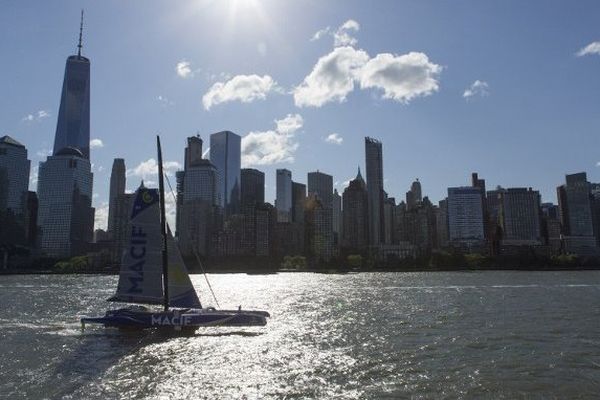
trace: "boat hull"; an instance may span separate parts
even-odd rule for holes
[[[188,330],[203,327],[226,326],[262,326],[266,325],[269,314],[263,311],[200,309],[176,309],[160,312],[141,309],[122,308],[120,309],[107,311],[105,316],[92,318],[86,317],[81,319],[82,324],[91,323],[102,324],[109,327],[143,329],[150,328],[164,328],[178,330]]]

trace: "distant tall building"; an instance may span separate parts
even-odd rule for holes
[[[436,230],[437,244],[438,248],[444,248],[448,246],[449,238],[448,215],[447,199],[439,201],[437,210],[436,215]]]
[[[250,168],[241,169],[241,202],[242,208],[253,207],[258,204],[264,204],[265,188],[265,176],[264,172]]]
[[[86,160],[90,160],[90,60],[81,55],[82,43],[83,15],[82,11],[78,50],[77,55],[69,56],[66,63],[55,137],[53,155],[57,155],[63,148],[72,147],[80,150]]]
[[[276,169],[276,194],[275,205],[278,213],[277,222],[291,222],[292,202],[292,172],[286,169]]]
[[[241,171],[241,137],[230,131],[223,131],[215,133],[210,136],[210,161],[216,167],[218,174],[218,197],[219,205],[224,209],[225,215],[230,215],[239,212],[240,199]]]
[[[93,240],[94,211],[91,206],[93,177],[90,162],[80,150],[72,147],[67,147],[48,157],[46,161],[40,163],[39,170],[38,188],[39,206],[38,219],[41,230],[41,249],[53,257],[66,257],[83,254],[87,249],[87,244]]]
[[[297,223],[304,224],[304,210],[306,199],[306,185],[301,183],[296,182],[292,182],[292,221]]]
[[[394,232],[394,223],[396,219],[396,207],[395,198],[391,197],[387,197],[387,193],[386,192],[384,197],[383,218],[383,225],[384,229],[383,242],[385,244],[393,244],[395,235]]]
[[[420,182],[419,182],[418,178],[411,184],[411,188],[406,194],[406,201],[407,209],[412,210],[422,202],[422,191]]]
[[[384,237],[383,208],[384,197],[383,178],[382,143],[375,139],[366,136],[365,141],[365,148],[367,184],[369,215],[369,242],[372,246],[381,244]]]
[[[317,196],[320,200],[322,207],[331,209],[333,206],[333,176],[317,171],[315,172],[309,172],[307,181],[308,185],[308,196],[312,195]]]
[[[0,138],[0,212],[8,209],[18,216],[23,216],[26,211],[30,168],[30,161],[27,157],[27,149],[20,143],[9,136],[4,136]]]
[[[306,248],[306,253],[310,259],[317,263],[329,261],[334,253],[334,246],[332,224],[332,211],[331,207],[327,208],[323,206],[321,199],[315,194],[311,194],[307,197],[305,212],[305,230],[306,238],[305,242]]]
[[[480,245],[480,242],[484,240],[484,231],[483,214],[481,196],[481,189],[474,187],[455,187],[453,188],[448,188],[447,206],[448,212],[449,241],[457,245],[469,247]]]
[[[343,193],[343,233],[342,246],[349,249],[350,251],[355,250],[361,252],[367,248],[368,244],[368,195],[365,181],[363,179],[359,168],[356,178],[350,182],[348,186]]]
[[[109,210],[107,231],[110,238],[112,239],[114,234],[115,226],[119,223],[116,219],[117,217],[115,209],[117,206],[117,198],[125,193],[126,179],[126,171],[124,159],[120,158],[114,158],[110,179],[109,202]]]
[[[181,251],[184,256],[193,257],[197,254],[205,257],[208,253],[208,248],[210,241],[210,236],[213,230],[214,208],[219,204],[218,191],[219,178],[217,169],[209,160],[203,159],[201,150],[202,142],[198,137],[191,137],[187,140],[188,145],[185,150],[185,171],[178,173],[178,196],[179,212],[177,229]]]
[[[591,187],[587,179],[586,172],[566,175],[566,184],[558,187],[557,190],[561,221],[565,244],[565,250],[570,253],[574,253],[582,255],[588,255],[597,254],[598,249],[594,232],[591,198]]]
[[[500,193],[501,201],[501,221],[503,234],[502,239],[503,244],[508,245],[538,245],[542,243],[540,220],[540,193],[531,189],[521,188],[510,188]]]
[[[91,170],[89,145],[90,139],[90,61],[81,55],[83,17],[82,13],[78,50],[78,54],[68,57],[66,66],[55,138],[53,155],[48,157],[45,162],[41,162],[39,167],[38,190],[39,206],[38,219],[41,230],[40,248],[48,255],[54,257],[65,257],[83,254],[87,251],[87,244],[93,240],[94,210],[91,206],[93,179]]]
[[[340,244],[339,243],[342,233],[342,226],[343,222],[342,217],[342,199],[337,190],[338,189],[334,189],[333,196],[332,195],[333,203],[333,231],[336,239],[336,243]]]

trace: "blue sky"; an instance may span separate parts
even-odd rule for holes
[[[275,198],[275,168],[290,168],[296,181],[306,182],[306,173],[317,169],[333,175],[339,191],[364,163],[364,135],[383,141],[385,190],[400,200],[416,176],[421,180],[424,194],[436,202],[445,196],[447,187],[468,184],[473,170],[485,178],[489,188],[524,186],[540,190],[545,201],[556,201],[555,187],[563,182],[565,173],[588,171],[589,181],[600,182],[600,3],[596,1],[445,1],[320,1],[198,0],[194,1],[63,1],[59,2],[3,1],[0,17],[0,52],[3,56],[0,80],[0,135],[9,134],[26,145],[35,166],[52,147],[66,57],[76,51],[80,8],[85,8],[84,54],[91,59],[91,137],[103,145],[92,149],[95,201],[100,226],[105,215],[112,158],[124,157],[129,172],[127,188],[134,189],[142,177],[156,181],[151,158],[155,158],[154,135],[160,132],[170,171],[182,163],[185,138],[199,131],[207,146],[209,133],[227,129],[244,136],[244,163],[267,172],[266,199]]]

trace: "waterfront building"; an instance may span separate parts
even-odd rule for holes
[[[393,244],[395,236],[394,231],[395,231],[396,211],[396,207],[395,198],[391,197],[387,197],[387,193],[384,193],[384,201],[383,216],[384,230],[383,243],[388,244]]]
[[[449,242],[448,219],[447,199],[438,201],[438,207],[435,212],[436,220],[436,240],[437,248],[446,248]]]
[[[542,240],[540,222],[540,208],[541,198],[539,192],[535,191],[530,188],[509,188],[498,193],[500,200],[500,223],[502,230],[502,245],[525,245],[530,246],[542,244]]]
[[[93,238],[94,210],[91,206],[93,178],[90,162],[80,150],[72,147],[67,147],[48,157],[46,161],[40,163],[39,169],[38,190],[39,204],[38,219],[41,230],[41,238],[40,247],[49,257],[67,257],[84,254]]]
[[[202,158],[202,140],[198,137],[188,137],[185,152],[184,171],[180,171],[177,175],[178,183],[178,197],[177,201],[178,207],[177,230],[181,251],[184,256],[191,257],[198,255],[207,256],[211,233],[215,228],[215,216],[218,212],[214,209],[219,205],[218,192],[218,175],[217,168],[208,160]]]
[[[484,228],[482,204],[481,189],[477,187],[454,187],[448,189],[447,205],[448,213],[449,240],[450,244],[470,250],[476,247],[481,246],[484,239]]]
[[[306,185],[301,183],[296,182],[292,182],[292,221],[297,223],[304,224],[304,210],[306,198]]]
[[[305,235],[306,255],[315,263],[327,262],[331,259],[334,253],[334,249],[332,225],[332,207],[324,207],[322,200],[315,194],[309,194],[306,202],[305,215]]]
[[[339,247],[341,241],[343,220],[342,217],[342,199],[337,190],[335,188],[332,197],[333,201],[332,202],[333,206],[332,213],[332,217],[334,240],[334,244],[336,248]]]
[[[558,199],[562,229],[564,252],[571,253],[582,255],[596,255],[599,251],[594,233],[591,198],[591,185],[587,180],[587,176],[585,172],[566,175],[566,184],[562,185],[557,188]]]
[[[83,12],[82,12],[77,55],[68,56],[66,63],[55,137],[53,155],[68,147],[79,149],[85,159],[90,160],[90,60],[81,55],[82,46]]]
[[[292,172],[286,169],[276,169],[276,195],[275,204],[278,214],[277,222],[291,222],[292,204]]]
[[[110,179],[109,200],[109,208],[107,232],[109,237],[113,239],[114,235],[115,227],[118,223],[116,219],[116,213],[115,209],[117,205],[117,198],[125,193],[126,181],[126,171],[124,159],[120,158],[114,158]],[[120,241],[120,238],[116,238],[116,241]]]
[[[241,202],[242,210],[249,207],[253,208],[258,204],[263,204],[265,195],[265,176],[264,172],[251,168],[241,169]]]
[[[379,245],[384,237],[383,210],[384,193],[383,182],[382,143],[374,138],[365,137],[366,180],[368,196],[369,218],[369,241],[370,245],[375,246]]]
[[[318,197],[320,200],[322,207],[332,209],[333,205],[333,176],[317,171],[315,172],[309,172],[307,181],[308,183],[308,195],[311,196],[312,195]]]
[[[343,206],[342,210],[343,220],[343,235],[342,246],[350,252],[355,251],[362,252],[368,247],[368,193],[366,188],[366,184],[360,172],[359,168],[356,178],[350,182],[344,191],[342,197]]]
[[[234,133],[229,131],[222,131],[210,135],[210,162],[215,166],[218,173],[218,182],[217,191],[218,203],[224,210],[225,215],[231,215],[239,212],[240,201],[241,169],[241,137]]]
[[[30,161],[25,146],[9,136],[4,136],[0,138],[0,212],[10,210],[19,220],[23,217],[26,211],[30,168]]]

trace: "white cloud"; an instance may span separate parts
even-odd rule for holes
[[[98,168],[98,172],[103,172],[105,168],[103,166],[99,166]]]
[[[319,59],[310,74],[306,77],[302,83],[293,90],[295,104],[299,107],[308,106],[320,107],[326,103],[333,101],[342,102],[346,100],[346,96],[354,89],[354,84],[357,72],[369,59],[368,55],[365,51],[346,46],[336,48],[328,54]]]
[[[332,133],[325,138],[325,141],[329,143],[340,145],[343,143],[343,138],[337,133]]]
[[[277,127],[274,130],[251,132],[242,138],[241,146],[242,148],[242,165],[245,167],[255,165],[267,165],[294,161],[294,155],[299,146],[295,139],[295,134],[303,125],[303,118],[298,114],[288,114],[284,119],[274,121]]]
[[[579,57],[587,55],[600,55],[600,41],[596,41],[589,44],[585,47],[579,50],[576,54]]]
[[[213,106],[221,103],[238,100],[244,103],[248,103],[258,99],[263,100],[270,91],[277,89],[277,84],[269,75],[259,76],[254,74],[252,75],[238,75],[225,82],[216,82],[202,98],[204,108],[208,110]]]
[[[403,103],[407,103],[416,97],[429,95],[439,90],[439,84],[438,77],[443,67],[430,61],[426,54],[418,52],[411,52],[400,56],[387,53],[378,54],[371,59],[365,51],[346,46],[336,48],[328,54],[320,58],[310,74],[304,79],[303,83],[295,88],[293,92],[296,106],[300,107],[307,106],[319,107],[330,101],[344,102],[348,94],[353,91],[356,82],[360,83],[361,89],[372,88],[382,89],[384,98],[392,99]]]
[[[38,175],[39,165],[34,165],[31,169],[31,170],[29,178],[29,190],[33,191],[37,191]]]
[[[136,176],[141,178],[145,180],[149,177],[153,179],[157,178],[158,170],[158,166],[157,162],[154,158],[150,158],[149,160],[143,161],[135,167],[127,170],[126,175],[129,176]],[[182,168],[181,164],[175,161],[164,161],[163,164],[163,169],[167,175],[172,175],[176,171]]]
[[[96,206],[95,211],[95,222],[94,229],[101,229],[106,230],[107,228],[108,214],[109,210],[109,206],[108,202],[102,202],[100,206]]]
[[[597,165],[595,166],[600,167],[600,161],[595,164]]]
[[[53,150],[44,148],[42,149],[41,149],[36,152],[36,156],[43,159],[44,158],[51,155]]]
[[[392,99],[406,104],[415,97],[429,95],[439,90],[438,77],[443,67],[429,61],[426,54],[419,52],[411,52],[400,56],[387,53],[379,54],[367,62],[360,72],[360,82],[361,88],[375,88],[382,89],[384,93],[383,98]]]
[[[350,32],[356,32],[360,29],[360,25],[357,21],[350,19],[340,25],[334,32],[329,26],[316,32],[310,40],[314,41],[318,40],[326,35],[333,37],[334,41],[334,47],[347,46],[353,46],[357,44],[357,39],[351,36]]]
[[[22,118],[22,122],[28,122],[39,121],[46,118],[50,117],[51,115],[48,111],[44,110],[40,110],[35,113],[33,113],[29,114]]]
[[[470,98],[474,96],[478,96],[483,97],[489,95],[489,87],[488,83],[484,81],[476,80],[470,86],[470,87],[465,90],[463,94],[463,97],[468,100]]]
[[[193,73],[191,69],[191,63],[187,61],[183,60],[179,62],[178,62],[176,66],[176,71],[178,76],[185,79],[193,76]]]
[[[169,106],[173,106],[175,103],[171,100],[164,96],[160,95],[156,97],[156,99],[161,105],[165,107]]]
[[[97,138],[93,138],[95,139],[90,140],[90,148],[100,148],[104,147],[104,144],[102,140]]]

